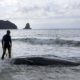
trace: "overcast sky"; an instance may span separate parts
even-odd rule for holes
[[[35,28],[39,29],[46,28],[44,29],[60,28],[80,28],[80,0],[0,0],[0,19],[3,20],[9,20],[16,24],[18,27],[19,28],[23,28],[28,21],[30,23],[32,28],[35,29]]]

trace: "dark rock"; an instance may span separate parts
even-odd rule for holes
[[[30,25],[31,24],[27,23],[24,29],[31,29],[30,26]]]
[[[41,66],[52,65],[61,65],[72,66],[76,66],[80,65],[80,63],[75,62],[61,59],[51,59],[40,57],[29,57],[27,58],[16,58],[12,60],[13,64],[19,65],[23,64],[32,65],[37,65]]]
[[[13,23],[9,21],[6,21],[0,20],[0,29],[17,29],[17,26]]]

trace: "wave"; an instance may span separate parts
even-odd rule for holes
[[[14,40],[23,41],[31,44],[35,44],[46,45],[55,45],[53,44],[57,45],[55,44],[60,45],[67,45],[76,46],[80,46],[80,41],[73,40],[61,39],[58,38],[54,39],[46,39],[34,38],[16,38],[12,40]]]

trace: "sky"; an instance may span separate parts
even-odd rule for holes
[[[28,23],[29,22],[31,26],[31,28],[36,29],[47,29],[62,28],[80,28],[80,0],[0,0],[0,20],[9,20],[17,25],[19,29],[21,29],[25,27],[26,23]]]

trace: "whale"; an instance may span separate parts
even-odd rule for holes
[[[80,63],[75,61],[65,59],[59,58],[52,58],[38,57],[27,57],[23,58],[19,57],[21,58],[16,58],[12,59],[11,63],[15,64],[16,65],[25,65],[23,64],[28,65],[35,65],[42,66],[53,65],[57,65],[70,66],[76,66],[80,65]]]

